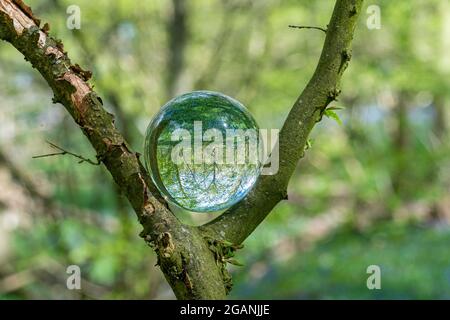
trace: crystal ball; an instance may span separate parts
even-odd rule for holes
[[[205,91],[195,91],[178,96],[165,104],[149,124],[145,136],[144,151],[145,163],[154,183],[161,193],[169,202],[193,212],[211,212],[223,210],[238,202],[251,190],[261,172],[259,127],[249,112],[239,101],[220,93]]]

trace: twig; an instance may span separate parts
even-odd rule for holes
[[[325,33],[325,34],[327,33],[327,29],[321,28],[322,27],[310,26],[293,25],[289,25],[288,27],[290,28],[305,29],[312,29],[319,30]]]
[[[93,165],[99,165],[102,163],[101,162],[98,158],[96,162],[90,159],[66,150],[60,147],[49,141],[46,141],[50,146],[58,150],[60,150],[60,152],[51,153],[42,155],[33,156],[32,158],[35,159],[40,158],[54,156],[65,155],[67,154],[77,158],[81,160],[77,163],[81,163],[86,162]]]

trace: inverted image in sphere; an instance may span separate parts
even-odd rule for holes
[[[261,169],[259,158],[260,153],[259,128],[252,116],[241,103],[223,94],[206,91],[195,91],[175,98],[164,105],[148,126],[146,133],[144,151],[146,165],[155,184],[165,198],[178,206],[194,212],[210,212],[226,209],[242,199],[254,185]]]

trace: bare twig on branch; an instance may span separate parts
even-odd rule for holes
[[[35,159],[47,157],[65,155],[70,155],[74,157],[79,159],[78,163],[81,163],[86,162],[93,165],[100,165],[101,161],[98,159],[94,161],[90,159],[74,153],[70,151],[64,149],[49,141],[46,142],[52,147],[60,151],[58,152],[52,153],[34,156],[31,158]]]
[[[14,183],[22,187],[25,194],[27,194],[34,201],[33,210],[41,216],[46,218],[59,219],[71,218],[80,221],[89,225],[93,225],[106,230],[116,226],[118,222],[112,217],[106,217],[98,212],[86,209],[86,208],[81,209],[73,206],[63,206],[53,199],[50,195],[43,191],[41,187],[32,179],[28,175],[16,162],[10,159],[7,152],[0,148],[0,167],[6,168],[9,172]]]
[[[321,27],[311,26],[294,25],[290,25],[287,27],[291,28],[304,29],[313,29],[321,31],[325,33],[325,34],[327,33],[327,29]]]

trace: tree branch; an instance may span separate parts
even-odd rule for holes
[[[22,53],[29,62],[40,72],[54,92],[54,101],[63,104],[97,152],[97,158],[101,160],[133,207],[144,229],[141,235],[158,255],[158,263],[178,298],[201,299],[224,298],[231,283],[224,264],[217,262],[223,258],[218,252],[229,252],[230,256],[238,246],[264,219],[276,204],[287,197],[287,188],[289,180],[303,154],[308,136],[315,123],[320,120],[327,105],[339,95],[339,81],[350,59],[350,46],[358,14],[361,10],[362,0],[337,0],[327,32],[322,54],[314,75],[292,108],[280,133],[280,169],[277,175],[260,177],[255,187],[249,195],[212,222],[199,228],[183,225],[168,208],[166,203],[152,183],[137,154],[133,152],[114,124],[114,117],[103,108],[101,100],[88,83],[89,72],[83,70],[77,65],[72,65],[60,41],[49,36],[47,23],[41,30],[31,10],[18,0],[0,0],[0,38],[9,42]]]
[[[316,122],[320,121],[324,111],[328,104],[337,99],[340,92],[339,85],[341,77],[346,68],[351,57],[351,43],[358,16],[361,10],[363,0],[337,0],[326,33],[325,41],[317,67],[311,79],[293,106],[287,117],[279,136],[280,171],[274,176],[260,176],[254,188],[244,199],[211,222],[200,228],[216,237],[221,237],[235,243],[240,243],[244,241],[280,201],[287,198],[287,189],[289,181],[299,161],[304,156],[304,150],[309,134]]]
[[[184,225],[170,212],[165,201],[151,182],[136,153],[131,150],[128,144],[114,125],[114,117],[103,108],[101,100],[87,82],[86,72],[71,62],[63,48],[62,42],[49,36],[47,24],[40,30],[39,22],[28,7],[11,0],[0,0],[0,38],[9,42],[24,55],[26,60],[41,73],[54,93],[54,101],[62,103],[95,149],[97,154],[133,207],[144,229],[141,235],[150,246],[154,248],[158,256],[158,263],[178,298],[199,299],[224,298],[226,291],[222,272],[218,266],[207,242],[196,228]]]

